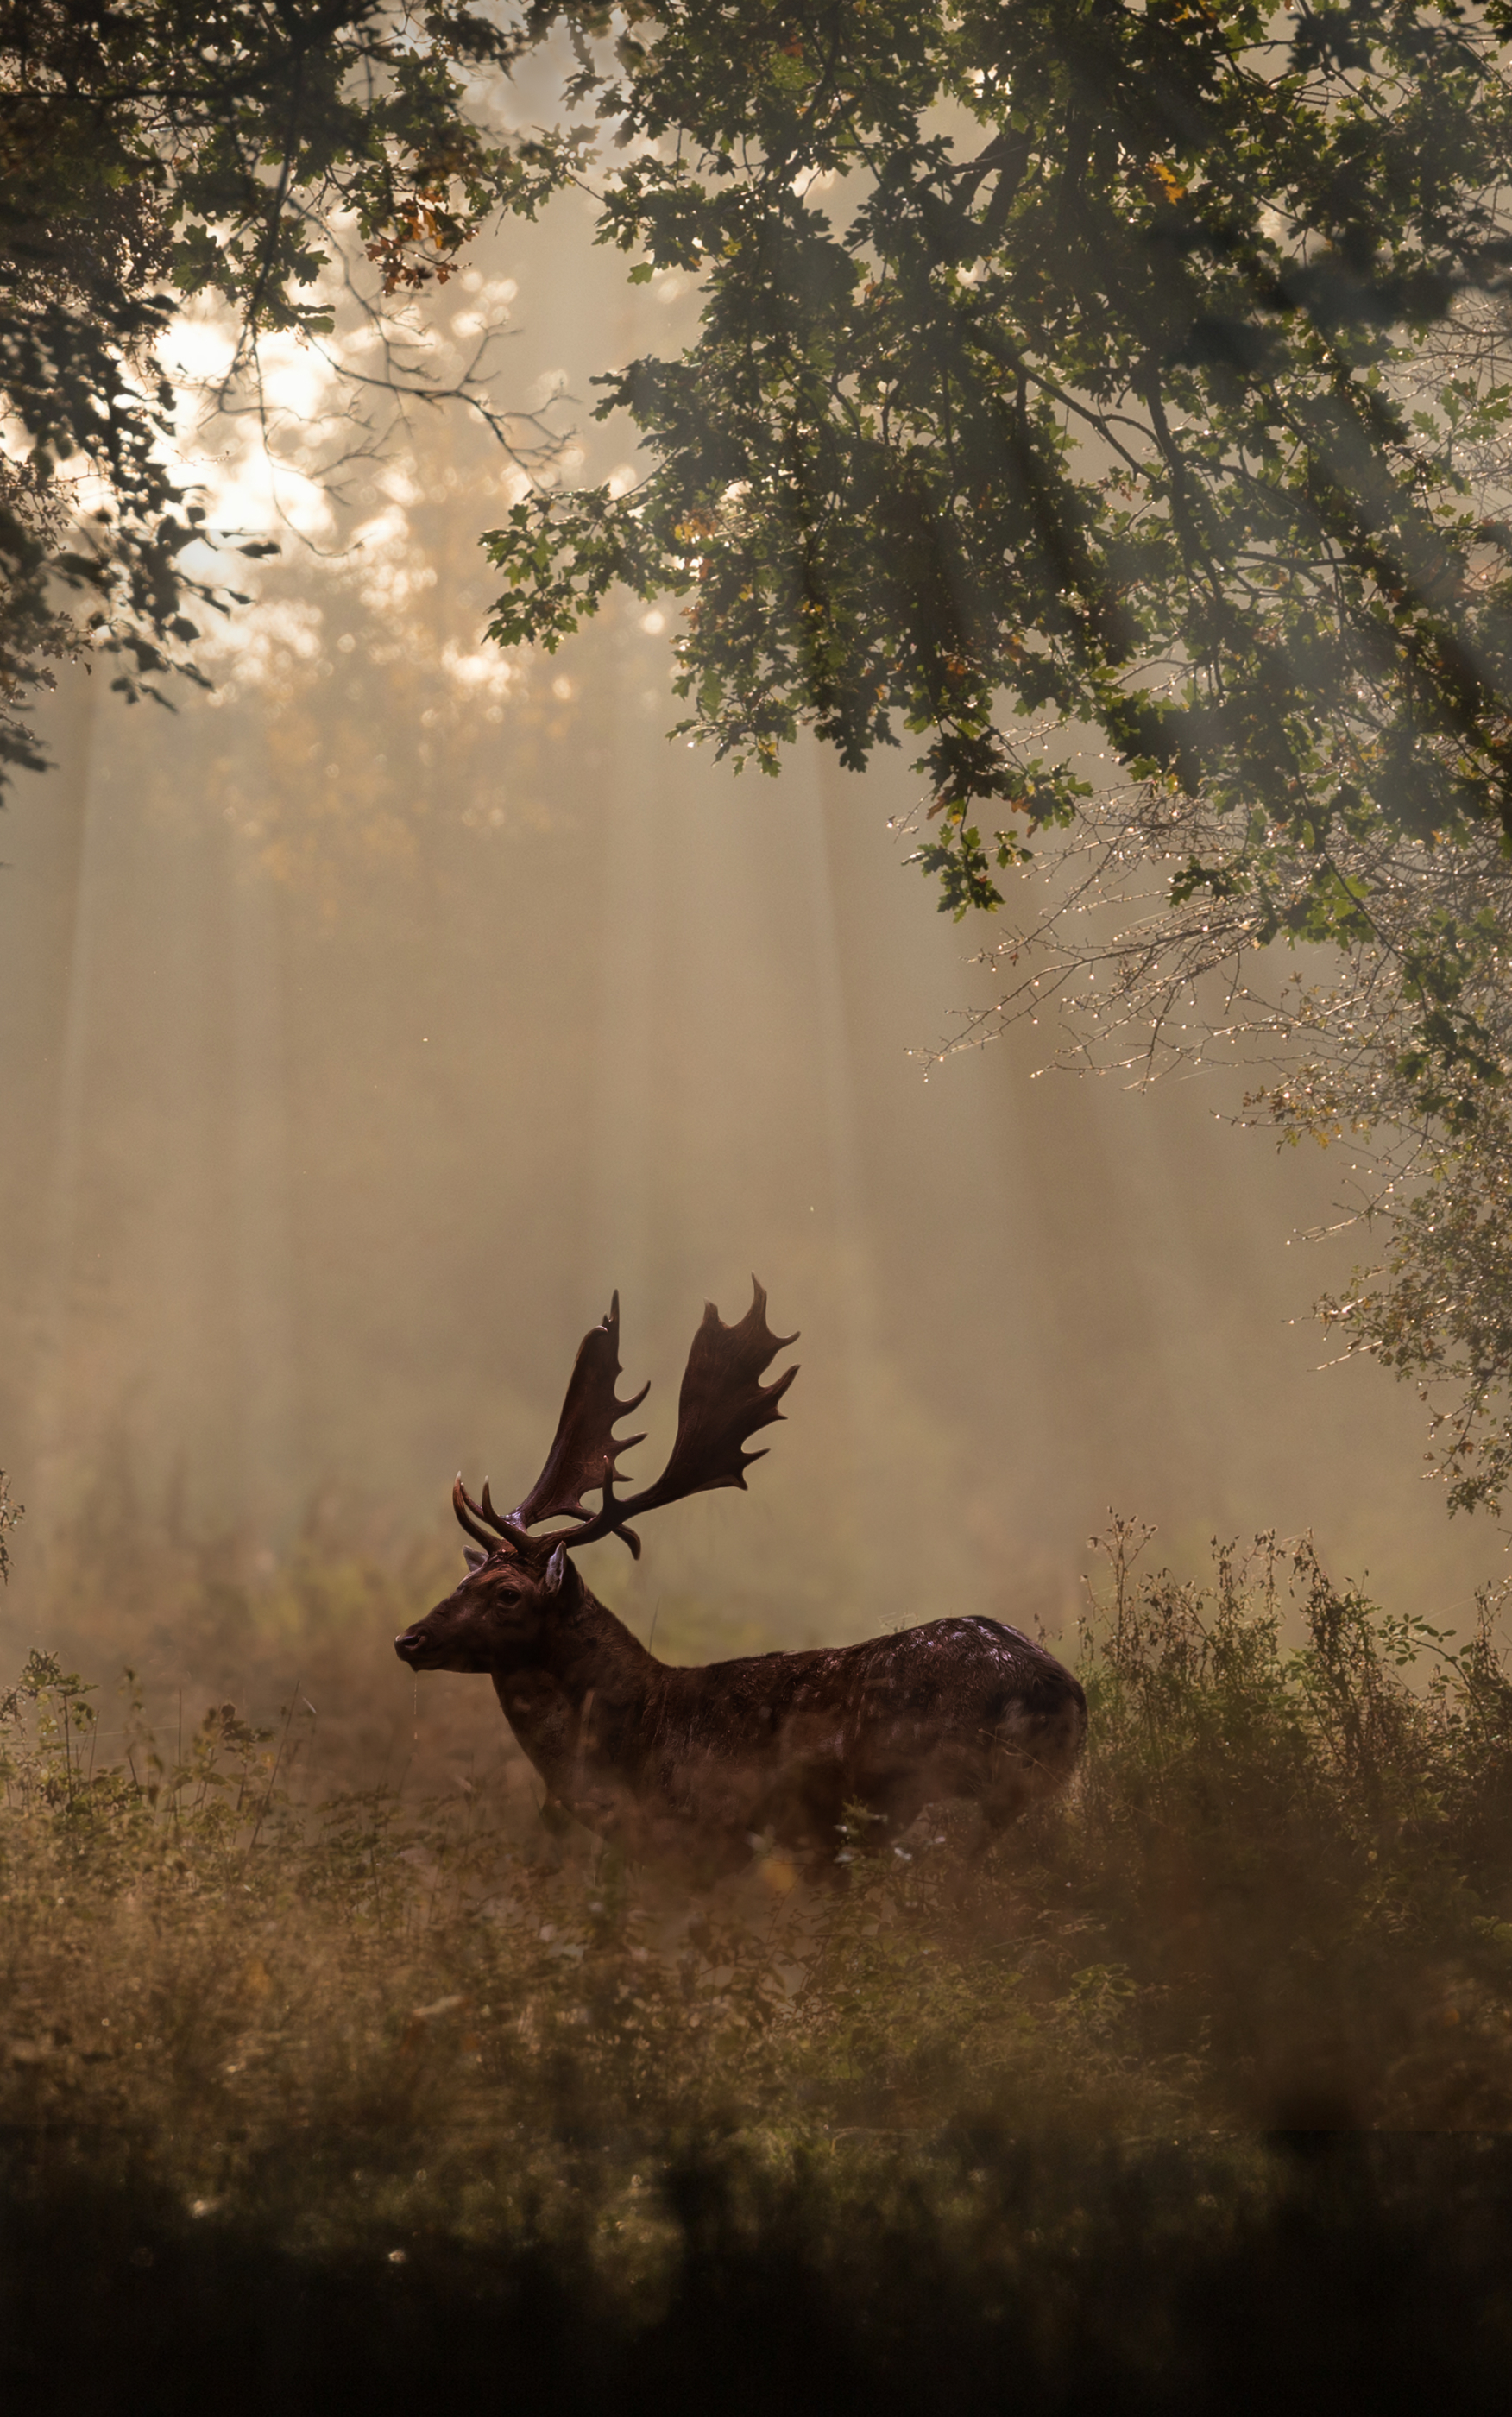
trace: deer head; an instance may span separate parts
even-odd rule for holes
[[[679,1395],[677,1433],[666,1467],[652,1485],[621,1498],[615,1492],[619,1456],[645,1438],[614,1437],[614,1425],[643,1401],[648,1386],[626,1402],[618,1399],[618,1294],[603,1322],[585,1336],[577,1356],[550,1453],[534,1486],[515,1510],[502,1516],[493,1507],[488,1482],[475,1502],[458,1476],[452,1491],[456,1516],[474,1544],[465,1550],[470,1573],[447,1599],[395,1640],[396,1652],[411,1668],[494,1673],[529,1662],[541,1645],[544,1628],[580,1596],[581,1581],[567,1556],[585,1543],[616,1534],[639,1558],[641,1541],[627,1521],[697,1493],[733,1486],[745,1490],[745,1470],[765,1453],[744,1449],[748,1437],[781,1416],[779,1402],[798,1371],[792,1367],[767,1386],[758,1381],[777,1352],[797,1339],[775,1337],[766,1325],[764,1289],[753,1277],[753,1301],[740,1323],[727,1328],[711,1302],[693,1339]],[[543,1522],[565,1519],[579,1524],[535,1534]],[[599,1508],[591,1513],[581,1497],[598,1493]]]

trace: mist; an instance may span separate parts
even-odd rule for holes
[[[702,1647],[832,1639],[973,1608],[1064,1634],[1077,1613],[1088,1537],[1112,1507],[1156,1523],[1166,1557],[1191,1563],[1213,1534],[1311,1530],[1324,1558],[1407,1609],[1444,1613],[1501,1561],[1502,1540],[1421,1482],[1423,1411],[1367,1363],[1334,1367],[1308,1304],[1369,1253],[1364,1230],[1305,1245],[1349,1193],[1348,1153],[1285,1150],[1236,1125],[1244,1082],[1222,1072],[1132,1093],[1113,1079],[1035,1078],[1055,1038],[1036,1026],[930,1067],[986,978],[967,962],[988,935],[940,917],[896,827],[917,803],[905,755],[855,778],[805,742],[776,781],[736,776],[666,733],[674,718],[665,614],[623,598],[554,658],[507,659],[482,642],[491,585],[475,540],[506,509],[511,468],[484,432],[436,413],[347,506],[341,548],[287,540],[252,611],[212,641],[213,694],[126,710],[99,676],[65,676],[45,731],[58,768],[22,783],[4,825],[0,957],[6,1143],[0,1173],[0,1437],[24,1522],[2,1613],[12,1651],[49,1638],[70,1536],[129,1516],[216,1542],[229,1578],[256,1587],[316,1516],[393,1563],[418,1540],[448,1557],[452,1473],[516,1500],[542,1461],[578,1339],[620,1290],[627,1379],[653,1379],[641,1482],[669,1443],[682,1359],[706,1298],[736,1316],[756,1271],[803,1370],[749,1490],[688,1503],[654,1521],[639,1570],[610,1543],[590,1558],[594,1579],[644,1636],[662,1603],[661,1650],[693,1619]],[[627,292],[572,199],[500,237],[478,275],[517,286],[500,384],[582,431],[580,477],[626,461],[626,432],[590,419],[594,370],[665,341],[688,298],[673,277]]]

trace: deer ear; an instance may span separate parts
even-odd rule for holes
[[[464,1546],[464,1558],[470,1572],[476,1571],[483,1566],[488,1557],[481,1549],[471,1546]]]
[[[552,1553],[548,1563],[543,1583],[543,1590],[548,1594],[555,1594],[560,1591],[565,1579],[567,1564],[565,1544],[558,1544]]]

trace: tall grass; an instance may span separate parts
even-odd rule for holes
[[[1177,2307],[1283,2269],[1298,2290],[1369,2227],[1382,2254],[1440,2275],[1457,2223],[1512,2248],[1512,2163],[1444,2166],[1447,2150],[1299,2159],[1300,2144],[1400,2133],[1487,2136],[1512,2120],[1512,1688],[1489,1593],[1461,1638],[1336,1588],[1307,1544],[1217,1550],[1204,1584],[1140,1573],[1143,1531],[1116,1522],[1107,1539],[1111,1581],[1081,1638],[1093,1726],[1083,1774],[1069,1797],[981,1856],[969,1816],[942,1815],[877,1852],[859,1817],[835,1841],[839,1886],[810,1894],[773,1851],[745,1879],[695,1902],[541,1817],[528,1789],[457,1786],[431,1800],[370,1783],[325,1793],[301,1771],[299,1704],[255,1723],[224,1701],[155,1737],[129,1673],[113,1698],[38,1651],[0,1698],[0,2112],[11,2288],[55,2295],[96,2273],[100,2323],[194,2332],[181,2296],[233,2310],[233,2284],[339,2310],[424,2347],[424,2306],[449,2307],[469,2343],[533,2340],[568,2396],[631,2370],[672,2394],[697,2329],[734,2326],[771,2400],[773,2309],[871,2397],[923,2393],[952,2326],[972,2394],[993,2398],[1011,2335],[1024,2400],[1116,2366],[1158,2398],[1162,2377],[1226,2352],[1228,2318],[1175,2333]],[[1495,2362],[1508,2321],[1480,2300],[1459,2319],[1459,2356]]]

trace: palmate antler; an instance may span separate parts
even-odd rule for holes
[[[530,1528],[546,1518],[568,1517],[584,1523],[552,1539],[569,1549],[617,1533],[638,1558],[641,1540],[626,1524],[629,1518],[703,1491],[745,1486],[745,1469],[765,1453],[744,1450],[749,1437],[782,1416],[779,1404],[798,1371],[792,1367],[766,1387],[758,1380],[775,1354],[798,1337],[779,1338],[767,1328],[765,1290],[753,1276],[753,1303],[737,1326],[726,1327],[711,1302],[692,1342],[679,1396],[677,1434],[666,1467],[653,1485],[622,1500],[614,1496],[618,1456],[644,1437],[614,1438],[612,1426],[644,1399],[648,1387],[627,1402],[618,1401],[618,1294],[602,1324],[584,1338],[577,1358],[552,1449],[539,1479],[520,1506],[506,1517],[494,1512],[487,1483],[479,1505],[468,1497],[459,1477],[452,1493],[458,1519],[477,1543],[494,1550],[501,1540],[525,1545]],[[590,1516],[580,1497],[597,1489],[600,1508]]]
[[[568,1516],[587,1523],[591,1515],[580,1497],[584,1491],[600,1491],[613,1480],[617,1456],[643,1439],[643,1435],[616,1440],[612,1428],[644,1399],[648,1385],[626,1403],[617,1400],[619,1299],[616,1291],[605,1320],[583,1338],[573,1369],[551,1451],[537,1483],[517,1509],[502,1517],[494,1509],[487,1482],[479,1504],[470,1499],[459,1477],[453,1487],[454,1507],[461,1524],[479,1543],[495,1548],[501,1539],[520,1544],[532,1526],[549,1517]]]

